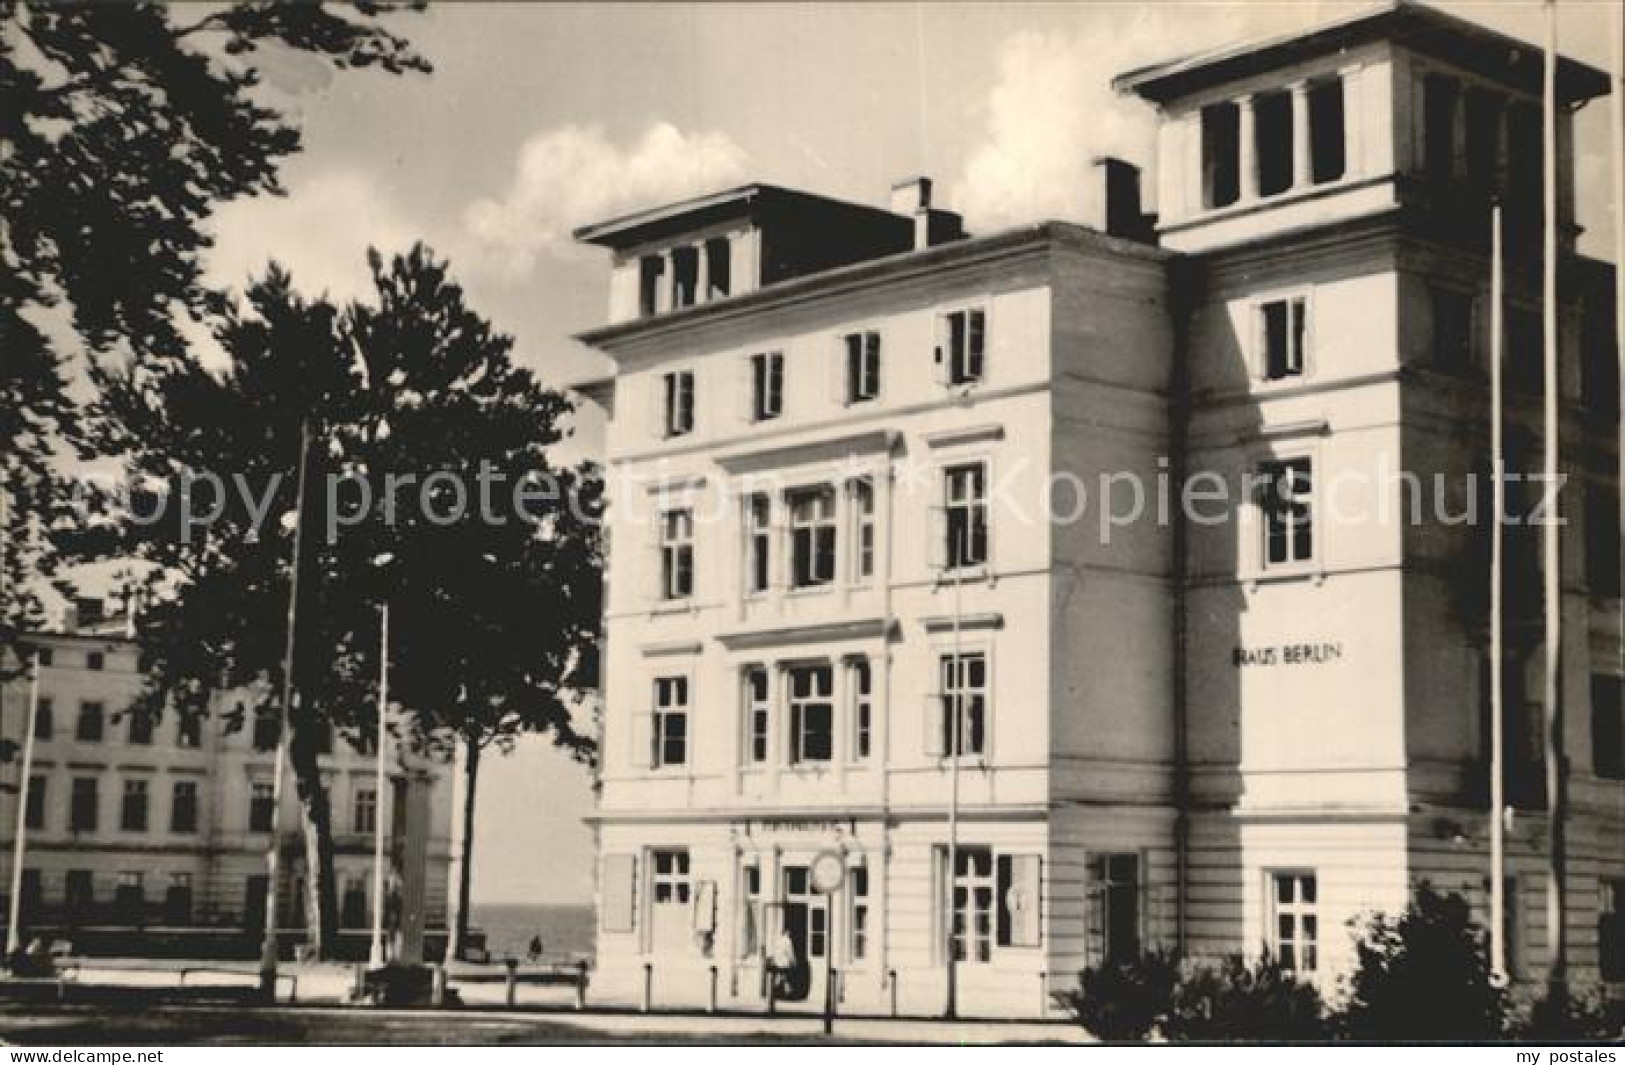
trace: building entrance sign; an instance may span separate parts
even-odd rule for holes
[[[1239,668],[1329,664],[1341,660],[1343,656],[1343,646],[1341,642],[1318,642],[1314,643],[1293,643],[1255,647],[1236,647],[1232,653],[1232,665]]]

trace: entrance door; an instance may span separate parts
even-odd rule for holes
[[[824,1001],[827,955],[831,948],[828,898],[811,890],[809,867],[790,865],[783,869],[782,896],[782,926],[792,948],[795,960],[789,971],[779,977],[779,1001],[787,1003],[804,1002],[816,1009],[822,1009]]]

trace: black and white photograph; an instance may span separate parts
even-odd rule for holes
[[[499,1048],[1001,1047],[1323,1055],[1423,1043],[1459,1062],[1616,1065],[1625,1034],[1625,435],[1625,4],[1618,0],[976,0],[573,2],[475,0],[0,0],[0,1057],[6,1062],[200,1063],[268,1047],[485,1055]]]

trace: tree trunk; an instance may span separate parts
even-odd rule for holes
[[[460,837],[457,854],[458,872],[451,919],[449,923],[447,956],[448,960],[459,959],[466,942],[470,921],[470,898],[476,787],[481,748],[477,740],[464,737],[464,754],[463,804]]]
[[[322,786],[318,758],[317,737],[323,727],[322,723],[295,719],[290,738],[289,753],[301,814],[301,825],[306,862],[305,904],[307,943],[314,959],[327,959],[331,954],[337,938],[337,897],[335,883],[331,808],[326,790]]]

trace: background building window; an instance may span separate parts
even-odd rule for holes
[[[368,894],[363,878],[356,876],[346,877],[340,908],[340,926],[346,928],[357,928],[366,927],[368,923]]]
[[[944,314],[940,320],[940,338],[936,353],[939,374],[947,385],[957,386],[975,383],[982,379],[984,371],[986,338],[985,331],[986,312],[980,308],[968,308]]]
[[[783,412],[784,394],[784,355],[779,352],[753,354],[750,360],[751,372],[752,420],[759,422],[779,418]]]
[[[642,316],[654,315],[659,307],[659,288],[665,269],[664,257],[654,255],[642,257],[639,263],[639,309]]]
[[[652,764],[656,768],[683,765],[687,763],[688,677],[659,677],[655,682],[655,704],[653,714],[653,741]]]
[[[1285,970],[1297,973],[1313,973],[1318,967],[1318,951],[1317,879],[1313,873],[1279,872],[1270,876],[1270,947],[1273,955]]]
[[[173,783],[170,830],[175,833],[196,833],[198,822],[198,791],[196,781],[178,781]]]
[[[115,888],[114,902],[118,917],[130,923],[137,923],[143,920],[145,908],[144,875],[140,870],[119,871]]]
[[[989,523],[985,466],[979,463],[949,467],[944,472],[945,505],[943,526],[939,531],[943,539],[942,548],[948,570],[986,565],[988,559],[988,535]]]
[[[173,925],[185,925],[190,923],[193,897],[191,873],[182,871],[170,873],[170,882],[166,890],[164,905],[166,923]]]
[[[881,338],[878,332],[869,331],[847,334],[843,339],[845,350],[845,362],[846,400],[849,404],[875,400],[880,395],[881,349]]]
[[[98,701],[84,701],[80,703],[75,733],[76,740],[83,742],[97,742],[103,738],[104,724],[104,704]]]
[[[139,708],[132,708],[128,713],[128,742],[133,745],[150,745],[152,741],[153,729],[153,722],[151,716]]]
[[[1594,769],[1597,776],[1610,779],[1625,779],[1625,705],[1622,701],[1622,677],[1598,674],[1591,677],[1592,744]]]
[[[72,780],[70,804],[70,827],[73,832],[95,832],[98,826],[98,814],[99,798],[97,777],[77,777]]]
[[[1307,456],[1285,460],[1266,462],[1260,468],[1260,485],[1264,531],[1264,560],[1267,567],[1304,563],[1312,560],[1314,551],[1312,462]]]
[[[670,253],[673,273],[673,299],[674,309],[689,307],[696,303],[698,298],[698,282],[699,250],[693,247],[678,247],[672,249]]]
[[[148,781],[141,779],[126,779],[124,785],[121,806],[120,827],[123,832],[145,832],[148,827],[149,793]]]
[[[179,747],[186,749],[197,749],[201,747],[202,739],[202,717],[197,714],[182,713],[177,716],[177,743]]]
[[[1427,176],[1436,181],[1447,181],[1453,177],[1455,152],[1454,136],[1459,87],[1453,79],[1437,75],[1428,75],[1423,82],[1424,168]]]
[[[255,710],[253,722],[252,743],[254,750],[262,752],[273,751],[278,744],[281,723],[279,710],[267,707],[260,707]]]
[[[747,535],[746,586],[748,593],[761,593],[767,591],[771,584],[771,502],[768,496],[754,493],[747,501],[746,510]]]
[[[353,798],[352,821],[354,832],[358,834],[374,834],[377,828],[377,792],[372,788],[357,788]]]
[[[815,587],[831,583],[835,576],[836,532],[835,495],[833,488],[823,487],[794,493],[789,497],[792,577],[793,585],[798,588]]]
[[[1261,370],[1265,380],[1274,381],[1303,376],[1306,367],[1307,301],[1301,296],[1262,302],[1258,307],[1258,325],[1261,350]]]
[[[727,237],[708,239],[703,245],[707,268],[707,299],[715,299],[729,295],[731,288],[731,243]]]
[[[45,828],[45,812],[47,804],[48,777],[31,774],[29,778],[29,790],[25,815],[25,827],[33,831]]]
[[[651,899],[657,905],[687,905],[691,899],[692,889],[689,854],[686,850],[653,850],[651,854]]]
[[[667,600],[686,599],[692,595],[694,578],[693,559],[693,511],[684,509],[668,511],[661,515],[660,567],[661,571],[661,597]]]
[[[869,919],[868,872],[866,867],[858,866],[848,869],[847,890],[849,902],[849,914],[847,923],[849,961],[862,962],[867,956],[870,930]]]
[[[100,651],[92,651],[87,653],[86,659],[87,665],[87,669],[91,671],[100,671],[104,669],[105,665],[105,654]]]
[[[872,577],[874,572],[876,543],[875,536],[875,509],[874,488],[871,480],[865,478],[852,481],[852,496],[854,516],[854,579],[864,581]]]
[[[1473,363],[1472,341],[1473,297],[1468,293],[1450,289],[1434,287],[1430,291],[1432,314],[1432,346],[1435,365],[1442,369],[1458,373],[1470,369]]]
[[[960,755],[984,755],[986,750],[987,686],[987,656],[981,652],[942,655],[940,659],[941,711],[940,720],[936,726],[940,733],[939,750]],[[956,720],[958,745],[955,744]]]
[[[769,755],[770,685],[768,670],[760,666],[748,668],[745,672],[744,694],[746,703],[745,712],[745,752],[747,764],[759,765],[767,762]]]
[[[1088,885],[1090,912],[1089,931],[1092,944],[1098,951],[1098,957],[1110,962],[1129,961],[1139,958],[1141,951],[1141,910],[1140,860],[1136,853],[1094,855],[1088,863]]]
[[[665,437],[678,437],[690,433],[694,426],[695,396],[695,375],[689,371],[677,371],[663,375],[663,427]]]
[[[275,798],[273,785],[269,783],[253,783],[251,791],[249,817],[249,831],[261,833],[271,831],[274,818],[274,810]]]
[[[865,658],[851,660],[849,667],[850,682],[853,704],[852,724],[853,734],[852,758],[857,761],[867,760],[871,755],[873,727],[873,679],[870,661]]]
[[[791,743],[790,761],[794,764],[830,761],[833,755],[833,669],[827,665],[793,667],[789,672],[790,700],[789,704]]]
[[[54,732],[54,700],[49,697],[41,696],[38,700],[35,719],[34,738],[38,741],[48,741],[52,739]]]
[[[92,871],[83,869],[69,869],[65,876],[64,887],[65,905],[70,916],[76,918],[81,918],[90,914],[95,904],[94,881]]]

